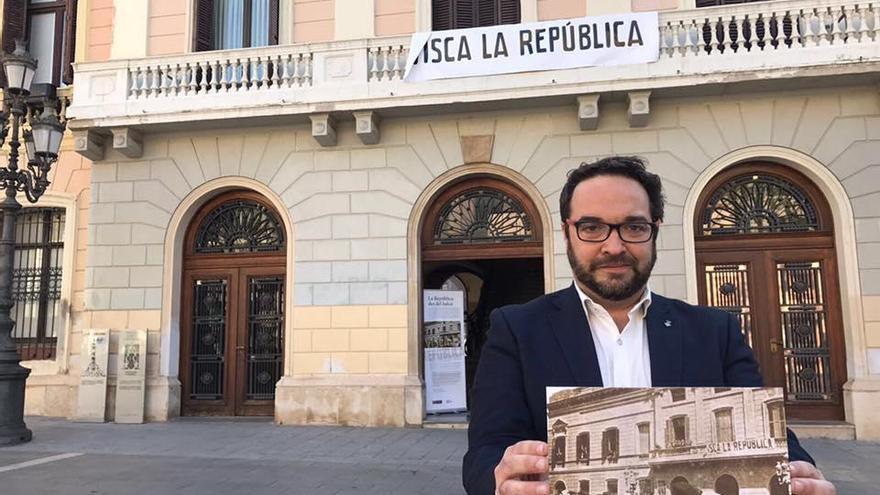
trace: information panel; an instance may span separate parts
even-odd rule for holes
[[[460,291],[424,290],[424,320],[423,333],[425,350],[426,411],[430,413],[451,412],[467,410],[464,344],[464,294]]]

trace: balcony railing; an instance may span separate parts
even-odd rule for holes
[[[720,81],[706,75],[733,76],[729,81],[768,80],[823,75],[829,66],[852,74],[875,72],[880,61],[880,3],[855,3],[826,0],[785,0],[660,13],[660,58],[656,63],[608,67],[597,67],[466,78],[410,83],[403,81],[410,37],[400,37],[280,46],[77,64],[77,79],[70,116],[85,122],[74,127],[137,125],[228,117],[231,109],[238,116],[266,116],[377,109],[400,106],[439,105],[451,102],[502,101],[517,98],[692,86]]]

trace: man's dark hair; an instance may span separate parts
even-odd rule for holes
[[[571,200],[576,186],[583,181],[599,176],[618,176],[630,178],[639,183],[646,191],[649,197],[651,221],[662,221],[664,216],[664,198],[660,176],[647,171],[644,161],[638,157],[612,156],[590,163],[583,162],[579,167],[568,172],[566,182],[560,194],[560,214],[563,222],[571,215]]]

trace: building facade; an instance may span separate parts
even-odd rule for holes
[[[783,409],[784,398],[781,389],[682,388],[678,389],[597,389],[586,388],[557,392],[548,403],[548,437],[551,447],[551,487],[555,493],[665,495],[678,493],[674,485],[687,484],[707,494],[730,495],[789,493],[788,486],[780,483],[781,471],[777,474],[778,464],[787,461],[786,430]]]
[[[151,421],[183,414],[272,414],[277,422],[367,425],[418,425],[425,421],[421,293],[455,278],[467,286],[468,377],[478,361],[491,309],[565,287],[571,282],[557,200],[566,172],[580,163],[612,154],[640,155],[663,179],[668,202],[651,286],[659,293],[737,313],[770,385],[784,386],[791,419],[814,419],[858,438],[880,438],[880,424],[868,408],[880,395],[880,212],[878,63],[880,59],[880,11],[867,5],[821,0],[792,0],[716,6],[684,1],[496,0],[477,17],[430,0],[254,0],[246,13],[225,2],[150,0],[80,0],[75,3],[75,60],[68,117],[71,149],[60,160],[87,172],[88,182],[63,185],[79,201],[68,286],[65,339],[51,358],[27,361],[36,370],[27,383],[29,413],[71,416],[82,362],[77,343],[87,328],[148,330],[146,413]],[[534,72],[409,83],[402,80],[411,32],[642,11],[659,11],[661,54],[657,63]],[[107,418],[112,420],[115,369],[110,369]],[[5,15],[23,4],[4,0]]]

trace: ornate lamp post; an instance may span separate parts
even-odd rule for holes
[[[11,335],[15,324],[10,315],[13,304],[12,293],[16,215],[21,206],[15,195],[22,191],[30,202],[36,202],[49,186],[48,173],[57,158],[65,126],[58,118],[53,85],[41,85],[46,91],[42,97],[31,97],[31,86],[38,63],[28,54],[21,42],[16,42],[16,50],[2,59],[7,82],[3,94],[3,108],[0,112],[0,147],[9,136],[9,151],[6,167],[0,167],[0,190],[5,190],[5,197],[0,203],[0,214],[2,218],[2,234],[0,238],[0,447],[30,441],[32,434],[23,421],[25,384],[30,371],[20,365],[19,355]],[[27,157],[25,167],[19,167],[20,133],[24,141]],[[22,128],[26,123],[31,129]]]

